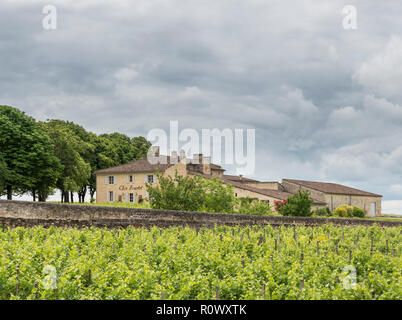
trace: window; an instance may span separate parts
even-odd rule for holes
[[[135,202],[135,197],[134,193],[130,193],[129,196],[129,202],[133,202],[131,203]]]
[[[236,192],[235,195],[236,198],[238,196]]]
[[[113,202],[114,200],[114,192],[113,191],[109,191],[109,197],[108,201]]]
[[[109,184],[113,185],[115,182],[114,176],[109,176],[108,179]]]
[[[154,183],[154,176],[152,175],[148,175],[147,178],[147,182],[150,183]]]
[[[134,179],[133,175],[130,175],[128,180],[131,184],[134,180]]]

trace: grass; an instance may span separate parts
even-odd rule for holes
[[[84,203],[80,203],[77,202],[73,203],[64,203],[67,204],[79,205],[96,206],[104,206],[115,207],[132,208],[136,208],[151,209],[151,207],[150,205],[146,203],[142,203],[116,202],[110,202],[90,203],[86,202]],[[51,202],[54,203],[62,203],[60,202]]]

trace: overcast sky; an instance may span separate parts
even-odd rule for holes
[[[39,120],[56,118],[73,121],[96,133],[119,131],[132,136],[145,135],[153,128],[168,128],[170,120],[179,120],[179,128],[234,128],[254,128],[256,132],[256,178],[263,180],[279,180],[289,178],[336,182],[384,195],[384,200],[402,200],[402,4],[400,0],[375,1],[241,0],[116,0],[44,1],[22,0],[0,0],[0,104],[14,106]],[[58,13],[57,30],[43,30],[43,5],[54,4]],[[343,6],[353,4],[357,10],[357,30],[343,29]]]

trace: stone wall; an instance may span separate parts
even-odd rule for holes
[[[31,226],[35,225],[73,227],[88,227],[92,226],[113,228],[130,226],[157,226],[161,227],[178,226],[188,226],[196,228],[207,227],[212,227],[216,225],[271,225],[275,226],[284,225],[303,225],[312,226],[330,223],[343,226],[358,225],[364,225],[369,226],[375,223],[382,226],[402,226],[402,222],[382,221],[351,219],[341,219],[290,217],[270,217],[230,214],[191,212],[164,210],[140,209],[79,205],[46,203],[0,200],[0,224],[11,226]]]

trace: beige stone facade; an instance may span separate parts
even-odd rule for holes
[[[326,203],[326,206],[332,211],[342,205],[356,206],[364,210],[367,217],[374,216],[381,216],[381,206],[382,196],[380,195],[332,183],[327,183],[306,181],[283,179],[282,184],[283,188],[291,193],[295,193],[299,190],[308,190],[313,198],[317,199]]]
[[[147,172],[135,172],[113,173],[97,174],[97,185],[96,202],[128,202],[137,203],[147,201],[148,197],[148,194],[146,190],[146,184],[149,183],[158,184],[156,171],[149,171]],[[163,173],[164,176],[174,176],[176,171],[177,171],[179,175],[185,176],[187,174],[185,164],[180,162],[166,169]]]
[[[146,159],[141,159],[124,165],[96,171],[97,185],[96,202],[129,202],[136,203],[148,201],[148,194],[146,188],[147,183],[158,185],[156,172],[161,172],[165,176],[174,176],[176,172],[179,176],[200,175],[206,178],[216,178],[221,180],[226,184],[233,185],[236,198],[254,198],[270,204],[273,209],[276,201],[283,201],[300,190],[308,190],[313,201],[312,209],[315,209],[328,206],[331,211],[343,204],[360,207],[365,211],[367,216],[381,216],[381,196],[363,191],[335,184],[295,180],[283,179],[282,183],[276,182],[263,182],[239,176],[224,175],[224,169],[217,165],[212,164],[209,157],[204,157],[200,154],[193,155],[193,159],[187,159],[182,155],[178,158],[176,153],[169,157],[165,156],[159,157],[159,152],[156,148],[155,155],[159,160],[152,164]]]

